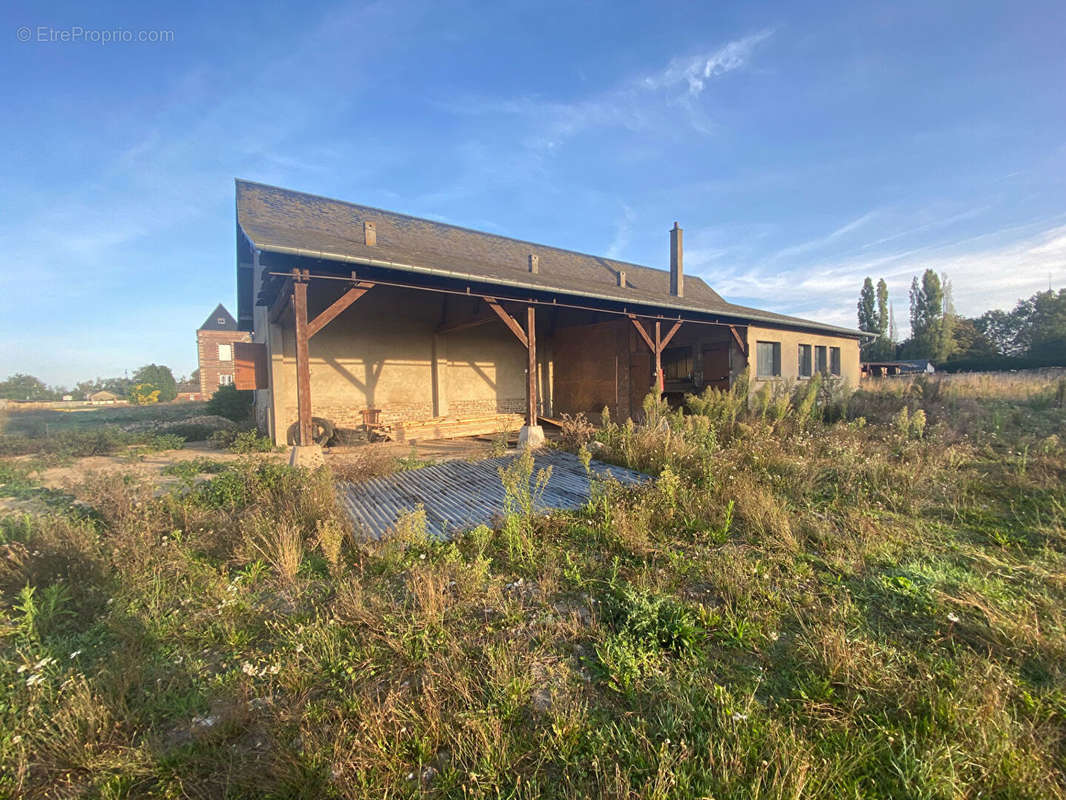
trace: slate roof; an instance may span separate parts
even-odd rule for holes
[[[237,331],[238,327],[237,322],[224,306],[221,302],[208,317],[198,330],[205,331]]]
[[[643,303],[677,311],[687,310],[831,332],[849,336],[860,336],[860,332],[729,303],[697,276],[685,275],[683,299],[670,294],[670,271],[523,241],[379,209],[237,179],[236,184],[238,227],[257,250],[442,275],[491,283],[614,300],[628,304]],[[376,245],[365,245],[364,221],[376,223]],[[530,253],[539,257],[539,273],[531,273],[527,265]],[[618,272],[626,272],[626,287],[618,287]]]

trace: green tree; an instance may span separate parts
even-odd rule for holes
[[[1019,343],[1025,347],[1027,355],[1034,358],[1053,358],[1066,352],[1066,289],[1060,289],[1057,293],[1051,290],[1037,293],[1027,300],[1020,302],[1015,311],[1023,320],[1019,333]]]
[[[956,325],[957,316],[954,308],[951,283],[946,274],[940,277],[942,292],[942,314],[937,326],[936,333],[935,346],[931,359],[937,362],[942,362],[948,360],[954,352],[955,348],[954,332]]]
[[[177,383],[169,367],[153,364],[148,364],[138,369],[133,376],[133,384],[149,384],[159,390],[159,402],[171,402],[177,397]]]
[[[55,391],[46,386],[42,381],[34,376],[20,373],[16,373],[0,383],[0,398],[24,401],[45,401],[55,399]]]
[[[861,288],[859,300],[857,304],[858,318],[858,326],[861,331],[878,334],[878,325],[877,312],[875,306],[875,295],[873,282],[870,277],[866,277]],[[861,349],[864,356],[868,358],[872,356],[876,350],[877,339],[862,342]]]
[[[986,312],[973,320],[974,325],[978,332],[988,340],[992,347],[995,354],[1006,356],[1017,356],[1023,354],[1025,347],[1018,341],[1020,328],[1023,321],[1017,310],[1009,312],[997,308]]]
[[[953,352],[950,359],[969,359],[992,358],[998,355],[995,347],[991,341],[979,328],[973,318],[956,317],[952,333],[953,337]]]
[[[879,360],[887,360],[893,358],[895,354],[895,345],[892,336],[892,327],[888,288],[885,280],[881,277],[876,284],[876,329],[878,336],[874,343],[872,355]]]
[[[938,359],[943,345],[942,335],[944,311],[944,295],[940,277],[931,269],[926,269],[920,282],[917,276],[913,277],[910,292],[910,310],[911,336],[905,348],[908,355],[918,358]]]

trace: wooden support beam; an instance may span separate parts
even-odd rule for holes
[[[287,279],[278,294],[268,313],[268,317],[271,323],[277,323],[280,319],[282,315],[291,305],[291,300],[293,293],[293,283],[291,279]]]
[[[507,326],[518,339],[524,347],[529,348],[529,342],[525,333],[517,321],[493,298],[485,298],[487,304]]]
[[[366,282],[361,282],[347,290],[344,294],[312,320],[308,322],[308,337],[312,337],[330,322],[364,295],[375,284]]]
[[[655,378],[660,396],[664,390],[664,379],[661,361],[661,355],[663,346],[661,336],[661,322],[656,319],[655,326],[655,346],[654,350],[655,362]]]
[[[537,370],[536,353],[535,306],[531,304],[527,309],[527,315],[526,336],[528,344],[527,393],[527,424],[532,427],[537,425],[537,402],[538,398],[537,383]]]
[[[670,330],[666,335],[661,343],[661,347],[664,348],[668,345],[670,341],[677,332],[681,326],[683,322],[679,321],[674,324]]]
[[[747,348],[745,343],[740,336],[735,326],[730,325],[729,329],[733,337],[742,353],[747,357]]]
[[[656,348],[654,343],[646,331],[642,323],[634,316],[630,316],[631,321],[638,332],[651,351],[654,353]]]
[[[309,360],[309,341],[307,311],[307,271],[301,272],[294,270],[293,287],[293,304],[295,320],[298,415],[299,423],[299,434],[298,443],[304,446],[312,444],[312,425]]]

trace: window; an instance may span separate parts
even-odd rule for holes
[[[781,373],[781,342],[767,342],[757,341],[756,359],[757,377],[764,378],[779,377]]]
[[[232,361],[232,345],[228,344],[218,344],[218,357],[219,361]]]
[[[660,357],[665,380],[685,381],[691,378],[693,370],[693,363],[692,348],[688,346],[665,349]]]
[[[812,374],[812,346],[808,344],[800,344],[798,347],[798,377],[803,378],[809,378]]]
[[[841,353],[839,347],[830,347],[830,371],[833,376],[841,376]]]
[[[219,386],[231,385],[233,382],[233,376],[229,374],[219,374]]]
[[[221,317],[217,318],[217,324],[224,327],[225,325],[225,318]]]
[[[828,367],[827,360],[827,346],[815,346],[815,369],[818,374],[825,375],[827,374]]]

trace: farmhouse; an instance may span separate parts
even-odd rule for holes
[[[248,342],[251,338],[248,332],[239,330],[236,320],[220,302],[197,331],[197,345],[199,376],[199,395],[196,399],[209,399],[220,386],[234,383],[234,355],[233,351],[235,342]]]
[[[393,438],[423,438],[518,428],[535,438],[539,419],[579,412],[596,414],[606,407],[615,419],[640,416],[642,399],[655,387],[672,400],[708,387],[728,388],[745,369],[754,382],[803,380],[820,372],[855,386],[860,378],[860,332],[729,303],[699,278],[684,275],[683,233],[676,223],[669,233],[669,270],[657,269],[485,233],[383,210],[239,180],[236,184],[238,327],[251,333],[252,344],[235,344],[235,378],[239,388],[255,388],[257,421],[277,442],[311,443],[315,418],[343,427],[383,426]]]

